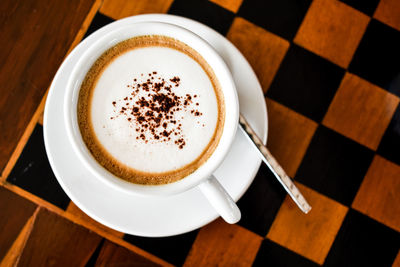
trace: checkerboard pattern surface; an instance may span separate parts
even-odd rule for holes
[[[276,266],[400,266],[400,1],[396,0],[282,0],[278,1],[238,0],[148,0],[34,1],[5,1],[0,4],[1,15],[2,48],[0,52],[0,79],[2,83],[0,105],[1,131],[0,148],[0,265],[35,266],[51,265],[60,266]],[[269,115],[269,137],[267,145],[313,207],[308,215],[302,214],[265,166],[261,166],[252,185],[238,203],[242,213],[242,220],[237,225],[230,225],[219,219],[197,230],[181,235],[162,238],[147,238],[129,235],[105,227],[84,214],[61,189],[50,167],[44,148],[42,115],[47,90],[55,73],[65,57],[78,43],[93,31],[117,19],[144,13],[169,13],[194,19],[207,25],[224,35],[243,53],[255,71],[262,86]]]

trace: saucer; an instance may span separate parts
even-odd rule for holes
[[[92,175],[76,157],[70,144],[66,133],[63,110],[63,105],[65,86],[74,66],[84,51],[101,36],[119,26],[133,24],[137,22],[152,21],[165,22],[178,25],[193,31],[212,45],[225,61],[232,73],[237,89],[241,113],[245,116],[256,132],[265,142],[267,135],[267,114],[265,101],[261,87],[251,67],[241,53],[224,37],[212,29],[198,22],[185,18],[171,15],[159,14],[150,14],[131,17],[116,21],[96,31],[80,43],[68,56],[62,64],[53,80],[47,99],[44,116],[44,135],[45,145],[50,164],[60,185],[74,203],[83,211],[97,221],[118,231],[134,235],[149,237],[161,237],[181,234],[201,227],[215,219],[219,216],[197,187],[177,195],[166,197],[142,197],[122,192],[108,186]],[[254,178],[261,162],[257,152],[249,144],[247,139],[241,131],[237,131],[234,141],[228,155],[214,174],[236,202],[241,197],[250,185]]]

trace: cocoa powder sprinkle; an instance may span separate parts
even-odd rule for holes
[[[177,75],[169,79],[157,75],[157,71],[152,71],[145,76],[150,78],[139,78],[144,76],[142,72],[139,77],[133,77],[133,83],[127,85],[129,93],[126,97],[111,102],[114,107],[115,116],[110,119],[120,116],[125,116],[128,122],[135,125],[133,130],[141,134],[136,137],[137,140],[142,140],[146,143],[151,142],[171,142],[179,147],[179,149],[183,149],[186,144],[185,137],[182,131],[182,125],[180,120],[184,117],[176,115],[181,115],[182,111],[193,116],[201,116],[202,114],[198,109],[199,103],[194,104],[192,99],[197,97],[197,95],[186,94],[181,96],[177,95],[181,80]],[[196,110],[192,108],[193,103],[196,107]],[[119,103],[123,100],[125,104]]]

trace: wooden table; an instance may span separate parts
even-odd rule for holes
[[[0,52],[0,137],[0,265],[41,266],[175,265],[196,266],[319,266],[400,266],[400,28],[400,0],[341,1],[333,0],[274,1],[236,0],[188,1],[184,0],[86,1],[3,0],[0,4],[1,47]],[[46,93],[54,75],[65,57],[84,37],[100,27],[117,19],[143,13],[171,13],[195,19],[217,30],[238,47],[253,67],[263,87],[269,115],[269,132],[268,147],[292,177],[313,207],[309,215],[302,214],[291,201],[266,167],[261,167],[252,185],[238,203],[242,211],[242,219],[237,225],[230,225],[219,219],[197,230],[178,236],[163,238],[146,238],[128,235],[108,228],[94,221],[77,208],[60,187],[49,165],[43,143],[42,117]]]

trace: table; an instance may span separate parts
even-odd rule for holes
[[[0,58],[1,65],[0,112],[1,137],[0,142],[0,264],[21,266],[68,265],[106,266],[110,265],[183,266],[400,266],[400,43],[400,2],[396,0],[373,0],[365,1],[343,0],[266,1],[246,0],[151,0],[126,1],[122,0],[20,1],[5,0],[0,3],[0,27],[2,35]],[[254,69],[263,88],[269,116],[268,147],[280,162],[313,207],[308,216],[301,213],[265,166],[261,166],[253,183],[238,203],[243,217],[238,224],[230,225],[219,219],[197,230],[181,235],[162,238],[146,238],[124,234],[97,223],[81,211],[62,190],[52,172],[45,152],[43,138],[43,109],[49,85],[63,59],[83,38],[100,27],[120,18],[145,13],[166,13],[184,16],[204,23],[227,37],[246,57]]]

